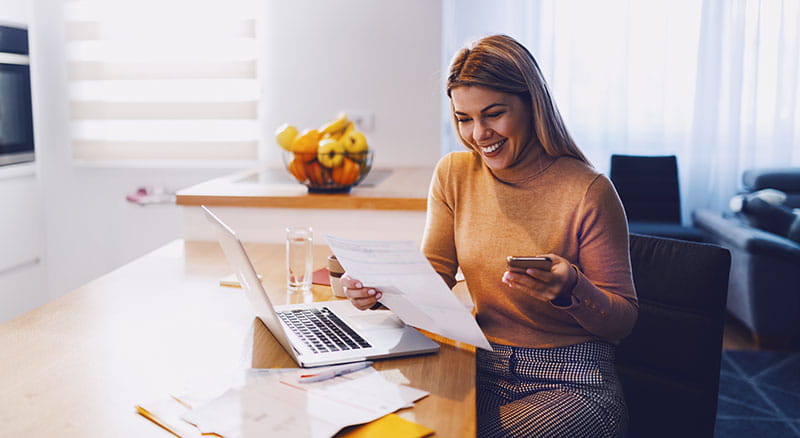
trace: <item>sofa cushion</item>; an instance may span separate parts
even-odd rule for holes
[[[701,209],[693,212],[693,222],[695,227],[699,229],[706,235],[709,242],[716,243],[729,248],[739,248],[753,255],[765,255],[778,258],[784,258],[794,263],[800,263],[800,244],[792,241],[787,238],[755,228],[733,215],[726,216],[718,212],[706,209]]]
[[[750,224],[757,228],[800,243],[800,213],[793,212],[792,210],[782,205],[775,205],[751,194],[746,197],[739,214],[745,217]]]
[[[784,205],[791,208],[800,208],[800,167],[793,167],[791,168],[774,168],[752,169],[745,171],[742,176],[742,180],[745,190],[750,192],[768,188],[772,188],[780,190],[787,194],[787,199]]]

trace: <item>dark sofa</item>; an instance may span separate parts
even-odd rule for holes
[[[795,345],[800,339],[800,244],[786,237],[758,228],[747,215],[701,209],[693,213],[694,226],[704,233],[707,241],[715,243],[730,250],[732,258],[727,306],[728,311],[750,329],[757,342],[765,347]],[[742,174],[745,194],[768,188],[778,189],[788,195],[783,205],[792,208],[800,208],[800,168],[784,168],[780,169],[753,169]]]

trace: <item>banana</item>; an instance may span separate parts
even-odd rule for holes
[[[355,123],[351,121],[349,121],[343,130],[340,136],[339,140],[341,140],[341,138],[345,138],[349,133],[355,129]]]
[[[355,126],[352,121],[348,121],[346,125],[342,130],[324,134],[322,138],[330,138],[334,139],[338,141],[343,141],[343,140],[349,132],[353,131]]]
[[[319,132],[323,134],[323,135],[328,134],[332,135],[339,132],[344,130],[347,125],[349,121],[346,113],[342,112],[337,118],[331,121],[320,127]]]
[[[298,131],[296,127],[287,123],[282,124],[284,125],[279,126],[275,133],[276,141],[283,149],[291,151],[291,146],[295,139],[298,135]]]

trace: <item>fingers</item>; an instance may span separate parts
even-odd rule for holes
[[[546,300],[553,300],[563,293],[567,285],[574,285],[576,275],[572,266],[568,260],[560,256],[553,254],[544,254],[543,256],[550,257],[553,261],[553,265],[549,271],[537,269],[528,269],[524,272],[514,271],[508,271],[503,274],[502,282],[506,284],[511,288],[529,294],[537,299]]]
[[[378,302],[378,298],[374,295],[368,295],[364,296],[361,290],[350,290],[348,289],[345,293],[350,301],[354,306],[360,310],[367,310],[375,306]],[[373,294],[376,291],[371,290]]]
[[[353,288],[359,288],[363,287],[360,282],[360,281],[349,276],[349,274],[345,272],[341,277],[341,283],[344,288],[352,289]]]
[[[536,278],[530,275],[516,272],[506,271],[503,275],[502,282],[511,288],[530,295],[543,301],[548,301],[557,297],[557,289],[549,282],[544,281],[540,278]],[[534,273],[535,276],[540,273]]]
[[[503,274],[502,281],[511,288],[523,292],[543,301],[548,301],[556,298],[561,289],[561,283],[560,276],[554,272],[557,268],[557,264],[560,258],[553,258],[555,263],[550,271],[541,269],[531,268],[524,271],[510,270]]]
[[[371,308],[377,304],[378,300],[382,297],[382,293],[374,288],[364,287],[362,283],[356,279],[354,279],[345,273],[341,278],[341,281],[344,288],[345,294],[350,302],[357,308],[360,310],[366,310]]]

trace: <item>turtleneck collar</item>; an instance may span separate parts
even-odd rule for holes
[[[519,185],[531,180],[540,174],[550,166],[555,161],[557,157],[553,157],[547,154],[544,149],[538,142],[534,142],[526,147],[521,155],[511,166],[501,169],[489,169],[493,176],[501,182],[512,185]]]

